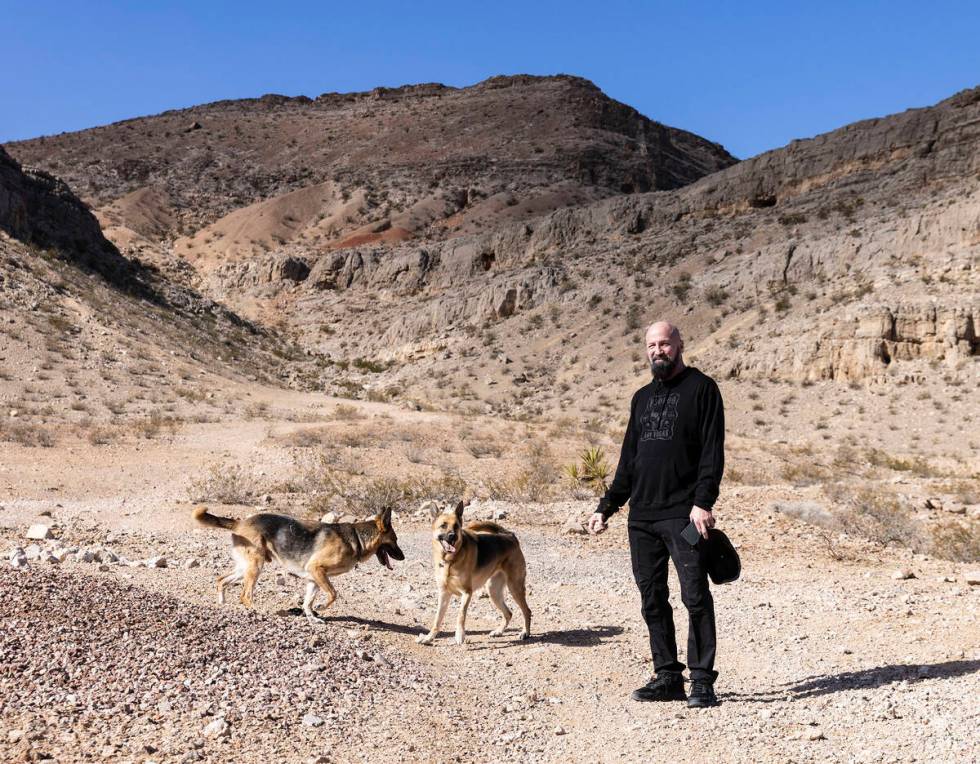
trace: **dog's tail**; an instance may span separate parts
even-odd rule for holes
[[[217,528],[229,530],[234,530],[238,524],[237,520],[230,518],[219,517],[208,512],[208,508],[204,506],[198,506],[192,511],[192,515],[195,520],[202,525]]]
[[[488,521],[475,521],[466,525],[466,530],[476,533],[492,533],[505,534],[511,536],[516,536],[513,532],[505,528],[494,522]]]

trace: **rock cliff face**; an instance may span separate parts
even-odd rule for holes
[[[119,268],[123,261],[115,248],[103,235],[98,222],[91,212],[70,190],[66,184],[42,170],[21,167],[0,146],[0,228],[13,238],[42,249],[53,249],[83,261],[88,265],[100,268]]]

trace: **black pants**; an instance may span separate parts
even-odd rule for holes
[[[687,657],[692,680],[713,682],[718,675],[714,668],[716,641],[714,608],[700,544],[692,548],[679,534],[690,521],[685,518],[651,521],[629,520],[628,532],[634,576],[641,595],[642,613],[648,628],[655,673],[682,672],[686,666],[678,660],[672,609],[668,600],[668,558],[672,559],[680,582],[682,600],[689,614],[689,624]]]

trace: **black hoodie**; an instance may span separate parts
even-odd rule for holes
[[[654,381],[638,390],[632,398],[629,420],[614,480],[599,504],[598,510],[606,519],[629,500],[631,518],[654,520],[688,517],[693,504],[710,511],[718,496],[724,463],[724,415],[721,395],[717,385],[712,379],[695,368],[687,367],[667,381]]]

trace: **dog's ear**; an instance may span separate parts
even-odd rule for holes
[[[384,530],[391,527],[392,507],[384,507],[384,509],[376,515],[375,520],[377,526],[379,530]]]
[[[433,501],[429,506],[429,510],[430,520],[435,521],[442,513],[442,509],[438,502]]]
[[[457,504],[454,510],[457,519],[461,522],[465,505],[464,501],[460,500]]]

